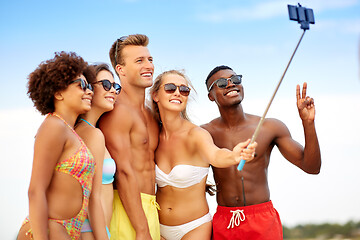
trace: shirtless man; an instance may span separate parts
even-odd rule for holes
[[[316,174],[320,173],[321,161],[320,150],[314,123],[315,111],[314,100],[306,95],[307,84],[304,83],[301,95],[299,84],[296,89],[297,106],[304,130],[305,138],[305,148],[292,139],[289,131],[285,124],[276,119],[266,118],[256,140],[258,144],[255,158],[250,162],[246,163],[242,171],[238,171],[236,166],[223,169],[212,167],[217,189],[217,199],[218,207],[213,219],[213,239],[269,239],[273,240],[282,239],[282,225],[279,217],[271,202],[267,178],[267,173],[272,149],[275,145],[287,160],[307,173]],[[239,142],[251,138],[261,117],[244,113],[241,103],[244,97],[244,93],[240,75],[237,75],[229,66],[218,66],[211,71],[206,80],[206,85],[209,92],[207,96],[219,106],[220,117],[202,126],[211,133],[216,146],[231,149]],[[218,80],[222,78],[226,80]]]
[[[105,136],[106,145],[112,157],[116,163],[115,185],[117,189],[114,193],[113,213],[110,227],[111,239],[160,239],[159,222],[155,197],[155,173],[154,152],[158,144],[158,138],[159,132],[157,123],[153,118],[150,111],[145,105],[145,88],[152,86],[154,68],[153,59],[148,50],[148,36],[137,34],[119,38],[112,46],[109,53],[111,62],[120,79],[122,86],[122,90],[115,104],[114,110],[102,117],[99,125]]]

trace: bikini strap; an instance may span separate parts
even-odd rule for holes
[[[53,112],[54,113],[48,113],[48,115],[46,116],[52,115],[50,116],[55,116],[62,120],[70,129],[78,138],[83,145],[83,140],[81,138],[71,126],[59,115],[57,113]]]

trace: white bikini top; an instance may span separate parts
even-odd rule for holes
[[[159,187],[164,187],[168,185],[179,188],[186,188],[194,185],[200,182],[203,178],[207,176],[209,171],[209,167],[201,167],[189,165],[177,165],[173,168],[169,174],[164,173],[157,165],[155,165],[156,181]]]

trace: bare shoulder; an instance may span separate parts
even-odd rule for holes
[[[36,135],[36,138],[43,137],[56,139],[60,141],[65,141],[66,137],[65,133],[68,128],[64,122],[60,119],[56,117],[52,116],[48,116],[50,117],[46,117],[40,126]]]
[[[188,143],[192,146],[196,146],[196,144],[205,141],[212,139],[211,135],[208,130],[204,128],[191,123],[192,124],[190,127],[188,134]]]
[[[267,129],[269,131],[271,131],[277,135],[289,134],[288,133],[289,131],[286,125],[281,120],[274,118],[266,118],[264,121],[263,127]]]
[[[81,138],[84,140],[86,145],[90,145],[95,144],[102,145],[105,143],[105,139],[103,134],[101,130],[99,128],[95,128],[88,126],[84,125],[77,128],[76,129],[76,130]]]
[[[216,130],[220,125],[220,118],[215,118],[217,119],[214,119],[208,123],[201,125],[201,129],[202,128],[209,132],[210,133]]]
[[[120,128],[123,129],[123,128],[127,129],[131,128],[133,121],[133,109],[129,106],[120,102],[116,102],[116,103],[113,110],[102,115],[99,121],[99,125],[101,130],[107,132],[107,130],[112,131]]]

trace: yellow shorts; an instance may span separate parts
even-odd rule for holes
[[[111,240],[130,240],[135,239],[136,233],[126,213],[119,196],[117,190],[114,190],[113,211],[111,220],[110,225]],[[153,240],[160,240],[160,227],[158,213],[158,205],[156,202],[156,196],[152,195],[141,193],[142,206],[147,219],[150,232],[151,236]]]

